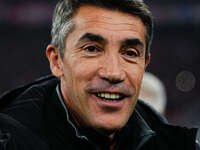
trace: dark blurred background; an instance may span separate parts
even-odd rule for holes
[[[168,99],[167,110],[167,117],[170,123],[181,125],[186,125],[190,127],[196,125],[200,125],[200,36],[200,0],[146,0],[150,7],[153,13],[155,22],[154,38],[152,48],[152,58],[147,70],[159,77],[164,83],[166,87]],[[50,36],[51,18],[53,10],[57,0],[0,0],[0,63],[1,67],[0,90],[0,94],[9,89],[13,89],[17,86],[30,82],[39,77],[50,73],[48,62],[45,54],[45,50],[51,38]]]

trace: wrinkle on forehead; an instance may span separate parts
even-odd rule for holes
[[[95,18],[91,19],[93,18],[89,19],[85,19],[81,21],[83,22],[79,22],[79,25],[75,27],[81,28],[85,28],[86,25],[88,29],[89,28],[97,28],[101,29],[99,28],[109,31],[115,31],[132,32],[137,32],[138,34],[138,30],[140,33],[145,33],[145,29],[141,28],[140,29],[141,24],[137,22],[130,23],[128,22],[121,22],[115,23],[117,22],[113,22],[112,23],[113,19],[107,20],[97,19]],[[145,35],[140,35],[143,36]],[[76,22],[75,24],[77,24]],[[140,30],[142,31],[139,31]]]
[[[137,27],[138,29],[138,26],[144,25],[140,18],[129,14],[120,12],[116,10],[107,10],[107,9],[94,6],[81,6],[74,17],[77,17],[78,22],[82,24],[86,23],[87,24],[88,22],[88,25],[96,23],[96,25],[110,25],[108,26],[112,25],[112,27],[111,29],[115,28],[119,28],[121,27],[125,29],[132,30],[133,30]],[[78,13],[78,17],[77,15]],[[121,19],[118,19],[119,18]]]
[[[86,22],[89,26],[90,24],[93,25],[94,23],[100,27],[105,28],[103,29],[107,29],[104,27],[108,27],[110,31],[111,30],[112,30],[114,31],[119,29],[128,30],[126,31],[131,30],[137,29],[136,28],[137,25],[135,24],[127,23],[123,22],[117,23],[112,22],[112,20],[108,21],[98,20],[85,20],[85,24]]]
[[[132,26],[134,25],[129,26],[128,28],[127,24],[125,28],[123,25],[112,25],[112,27],[110,26],[106,26],[105,23],[103,24],[99,24],[98,27],[99,28],[109,31],[116,31],[131,32],[136,31],[134,27]]]

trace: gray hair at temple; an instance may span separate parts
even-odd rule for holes
[[[70,34],[68,33],[72,32],[75,27],[72,21],[72,18],[80,6],[87,5],[91,5],[111,10],[116,10],[125,13],[138,16],[143,22],[146,28],[145,38],[146,42],[146,49],[145,56],[146,58],[150,50],[150,47],[153,36],[153,26],[152,15],[148,7],[143,1],[144,0],[62,0],[58,2],[54,11],[52,23],[52,28],[51,33],[52,39],[51,44],[53,44],[59,51],[62,58],[63,58],[64,52],[65,47],[66,47],[65,43],[66,37]]]
[[[139,98],[140,99],[151,105],[156,110],[162,114],[166,113],[165,112],[167,100],[166,90],[164,85],[162,81],[157,77],[151,73],[147,72],[145,72],[143,78],[142,82],[141,87]]]

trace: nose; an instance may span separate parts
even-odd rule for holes
[[[126,76],[124,69],[120,63],[120,61],[118,57],[113,55],[110,55],[106,57],[105,58],[101,65],[102,66],[99,71],[99,75],[101,79],[105,80],[113,84],[116,84],[124,81],[125,79],[125,74]]]

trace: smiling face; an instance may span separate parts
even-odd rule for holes
[[[51,64],[51,69],[54,74],[61,79],[61,90],[66,104],[75,120],[80,126],[89,127],[94,129],[102,134],[110,135],[117,130],[121,129],[127,122],[134,109],[138,96],[141,82],[145,67],[148,62],[149,56],[145,64],[145,51],[146,47],[145,42],[145,26],[139,18],[128,14],[116,11],[112,11],[94,6],[81,6],[73,18],[73,22],[75,26],[74,30],[69,34],[66,40],[66,46],[63,59],[61,59],[55,47],[51,45],[47,48],[47,55]]]

